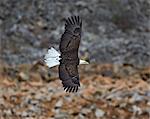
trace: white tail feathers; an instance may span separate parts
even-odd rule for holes
[[[58,52],[52,47],[47,51],[49,52],[45,55],[44,60],[45,62],[49,68],[56,66],[60,64],[59,59],[60,61],[60,57],[58,56],[60,56],[59,52]],[[84,60],[80,60],[80,64],[90,64],[88,62]]]
[[[52,46],[49,50],[48,48],[48,53],[45,55],[44,60],[48,67],[51,67],[49,68],[59,65],[59,62],[60,58],[59,57],[60,55]]]

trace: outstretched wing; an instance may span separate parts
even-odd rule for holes
[[[78,66],[79,64],[78,51],[81,38],[81,31],[82,23],[80,18],[78,17],[80,16],[75,16],[68,18],[66,21],[65,27],[65,31],[61,38],[60,47],[61,57],[59,69],[59,76],[61,80],[65,90],[71,92],[77,92],[78,88],[80,85],[79,81]]]
[[[62,53],[67,52],[71,52],[69,51],[74,50],[76,49],[78,53],[79,44],[81,39],[81,34],[82,22],[80,18],[78,17],[80,16],[73,16],[70,18],[66,19],[65,30],[64,34],[62,35],[60,43],[60,47],[58,48],[60,48],[60,52]],[[76,39],[76,41],[74,40],[72,39]]]

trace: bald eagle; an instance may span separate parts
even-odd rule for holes
[[[82,22],[79,16],[73,16],[66,19],[65,28],[65,30],[61,37],[60,46],[59,44],[60,55],[54,48],[50,48],[45,56],[45,61],[48,66],[50,68],[54,66],[59,65],[59,77],[62,82],[64,89],[67,92],[77,92],[80,85],[78,69],[78,65],[81,64],[88,64],[88,62],[79,59],[78,54],[79,46],[81,39]]]

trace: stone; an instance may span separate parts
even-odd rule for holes
[[[55,105],[55,108],[60,108],[63,104],[63,100],[58,100]]]
[[[142,111],[141,108],[135,105],[133,105],[132,108],[134,113],[136,113],[140,115],[141,113],[142,115]]]
[[[95,114],[96,117],[99,118],[104,116],[105,112],[104,111],[100,109],[96,109]]]
[[[29,75],[23,72],[20,72],[19,75],[19,79],[25,81],[29,80]]]

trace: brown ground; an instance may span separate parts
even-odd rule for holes
[[[35,62],[35,63],[31,65],[25,64],[19,65],[15,67],[11,67],[1,62],[0,73],[0,119],[64,119],[150,119],[150,66],[142,69],[138,69],[127,64],[122,66],[113,65],[109,64],[100,65],[93,64],[80,66],[81,87],[79,91],[75,94],[69,93],[64,92],[60,81],[58,77],[57,71],[57,67],[48,70],[48,68],[39,62]]]

